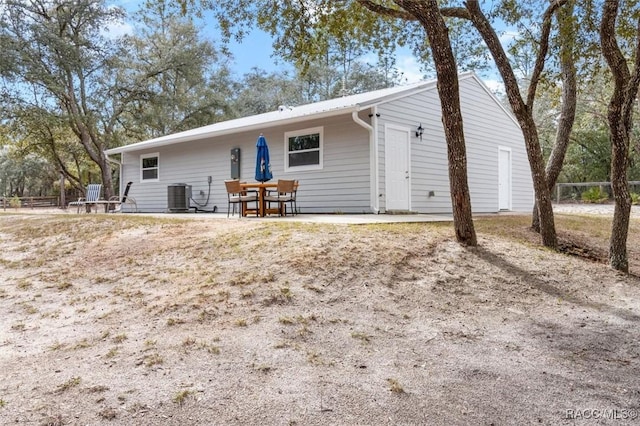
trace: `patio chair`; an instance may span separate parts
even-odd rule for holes
[[[100,200],[101,184],[88,184],[86,190],[85,197],[81,197],[76,201],[69,203],[69,206],[77,206],[77,213],[80,213],[80,207],[84,206],[87,213],[91,212],[91,208],[95,205],[97,213],[97,206]]]
[[[270,208],[271,203],[278,203],[278,209],[280,216],[286,216],[286,203],[289,203],[291,208],[292,214],[296,214],[296,207],[295,203],[296,197],[297,185],[295,180],[287,180],[279,179],[277,183],[277,190],[269,190],[264,199],[269,205]]]
[[[128,195],[131,186],[132,186],[133,182],[129,181],[126,186],[121,199],[119,196],[112,196],[109,200],[109,212],[117,213],[122,211],[122,206],[125,204],[130,204],[132,207],[134,212],[137,212],[137,204],[136,200],[132,197]],[[111,211],[111,205],[114,205],[114,209]]]
[[[247,209],[247,203],[252,202],[256,202],[256,215],[259,215],[259,199],[257,191],[247,190],[243,189],[239,180],[226,180],[225,182],[228,198],[228,202],[227,217],[229,217],[229,213],[231,210],[231,206],[233,206],[232,215],[235,215],[236,208],[237,204],[241,206],[240,215],[244,216]]]

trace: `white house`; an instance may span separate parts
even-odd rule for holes
[[[299,180],[298,207],[302,213],[384,213],[390,211],[406,211],[424,213],[451,213],[446,144],[435,80],[411,84],[294,107],[283,106],[277,111],[231,120],[108,150],[105,154],[120,165],[121,183],[134,181],[129,194],[136,199],[139,212],[170,212],[171,187],[191,186],[191,206],[206,211],[226,211],[227,199],[224,180],[235,177],[248,181],[254,180],[257,137],[262,133],[268,141],[274,182],[278,178]],[[532,181],[522,134],[517,122],[474,73],[460,74],[460,92],[467,151],[468,174],[473,212],[497,212],[502,210],[529,211],[533,205]]]

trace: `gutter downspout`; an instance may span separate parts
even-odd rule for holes
[[[371,176],[370,180],[371,188],[370,195],[371,201],[370,205],[371,209],[374,214],[379,214],[379,199],[378,195],[379,191],[378,172],[379,167],[378,156],[378,137],[376,129],[377,129],[377,107],[373,106],[371,109],[372,124],[367,123],[358,116],[358,111],[352,111],[352,118],[355,123],[366,129],[369,133],[370,159],[370,172]]]

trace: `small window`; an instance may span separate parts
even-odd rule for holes
[[[146,154],[140,156],[141,164],[141,181],[155,181],[159,180],[159,153],[154,153],[152,154]]]
[[[323,127],[307,129],[299,131],[285,133],[285,171],[293,171],[319,169],[323,168],[322,167]]]

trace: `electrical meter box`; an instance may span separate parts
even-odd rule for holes
[[[240,179],[240,148],[232,148],[230,154],[230,171],[231,179]]]

